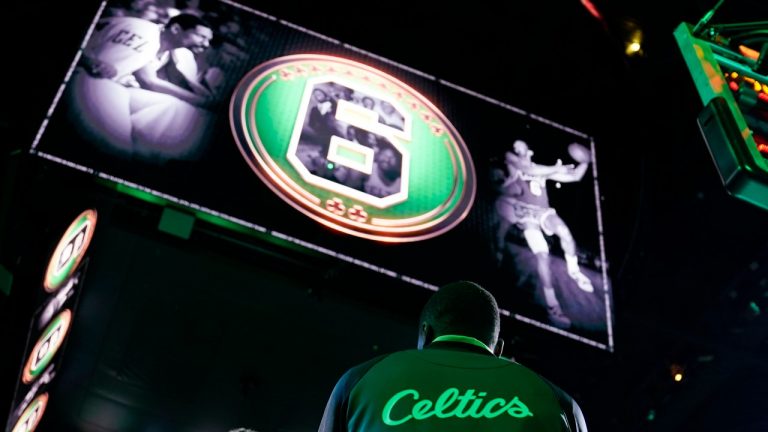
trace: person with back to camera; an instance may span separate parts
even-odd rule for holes
[[[490,293],[475,283],[460,281],[444,285],[429,300],[421,313],[417,348],[380,356],[350,369],[339,379],[329,399],[318,432],[438,431],[443,432],[465,431],[482,432],[498,431],[541,432],[586,432],[587,428],[583,415],[577,403],[561,389],[524,366],[500,357],[504,341],[499,338],[500,318],[496,301]]]

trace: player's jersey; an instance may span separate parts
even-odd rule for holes
[[[546,208],[549,207],[549,201],[546,186],[546,177],[528,175],[517,169],[510,167],[511,175],[516,177],[516,181],[520,183],[520,195],[515,197],[520,201],[537,206]]]
[[[161,29],[159,25],[143,19],[134,17],[112,17],[98,23],[95,32],[89,41],[84,51],[86,56],[116,67],[117,73],[113,80],[118,81],[140,69],[155,60],[160,48],[160,39]]]
[[[150,63],[150,67],[155,69],[158,77],[173,84],[190,91],[193,91],[187,81],[193,81],[198,82],[198,66],[195,60],[194,54],[188,48],[177,48],[158,57],[157,60]]]
[[[423,350],[410,350],[379,357],[350,370],[339,381],[327,405],[319,432],[410,432],[415,431],[472,432],[586,432],[586,427],[579,407],[566,393],[524,366],[495,356],[481,348],[461,342],[435,342]]]

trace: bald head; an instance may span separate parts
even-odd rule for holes
[[[494,298],[489,292],[473,282],[465,281],[461,281],[448,284],[440,288],[429,300],[422,311],[420,319],[420,346],[426,345],[436,337],[449,334],[474,337],[493,349],[498,339],[500,323],[498,307]]]

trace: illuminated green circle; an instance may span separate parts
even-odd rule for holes
[[[60,288],[69,277],[74,273],[85,254],[93,236],[97,218],[97,211],[90,209],[81,213],[70,225],[61,238],[49,261],[44,280],[43,287],[48,292],[53,292]]]
[[[35,398],[22,413],[12,431],[15,432],[33,432],[41,420],[46,408],[48,400],[48,393],[43,393]]]
[[[49,364],[62,345],[71,325],[72,313],[69,309],[65,309],[60,314],[56,316],[46,328],[31,351],[28,359],[25,365],[22,376],[22,381],[27,384],[32,383],[45,369]]]
[[[463,139],[444,115],[425,97],[404,83],[374,68],[342,58],[308,54],[277,58],[256,67],[245,76],[234,93],[231,104],[231,123],[240,151],[255,173],[279,196],[304,214],[325,225],[346,233],[373,240],[393,242],[416,241],[436,236],[451,229],[466,216],[474,200],[476,184],[474,167]],[[312,122],[315,108],[319,113],[326,105],[331,106],[330,122],[333,132],[323,136]],[[318,90],[326,94],[328,103],[313,95]]]

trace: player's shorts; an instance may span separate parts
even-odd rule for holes
[[[550,208],[542,207],[526,203],[511,197],[502,196],[497,199],[495,206],[498,215],[513,224],[524,230],[527,226],[534,225],[540,228],[546,235],[550,236],[555,233],[549,228],[545,222],[546,218],[557,213],[554,208]]]

